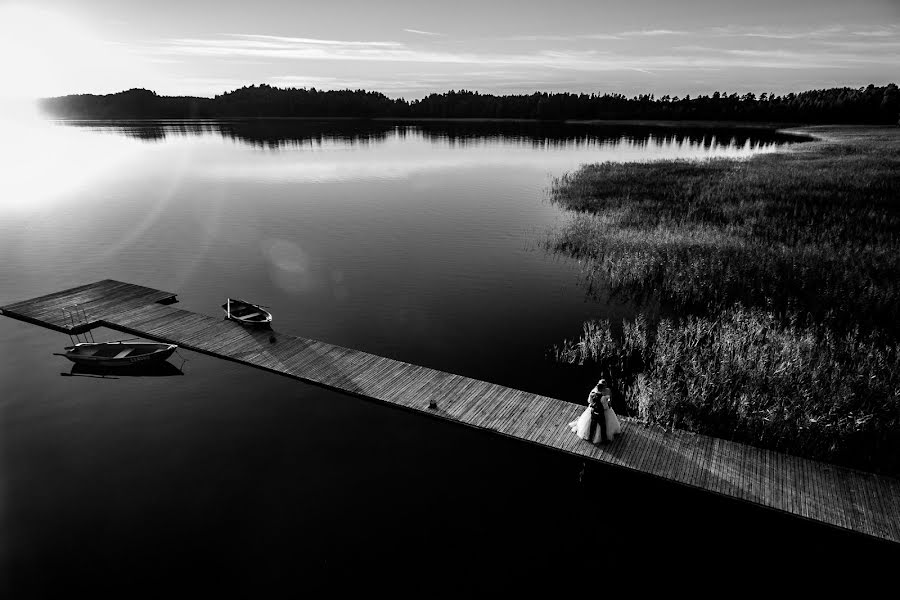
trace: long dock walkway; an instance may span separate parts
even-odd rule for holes
[[[230,321],[172,307],[176,294],[106,279],[96,283],[4,306],[1,314],[64,332],[102,326],[253,366],[365,398],[502,435],[594,461],[639,472],[900,544],[900,480],[854,470],[715,438],[679,431],[668,431],[623,418],[624,433],[609,445],[595,446],[577,438],[566,425],[584,411],[584,406],[297,336],[278,333],[271,342],[272,331],[249,329]],[[87,321],[75,329],[63,309],[77,305]]]

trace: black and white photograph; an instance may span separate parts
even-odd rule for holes
[[[852,586],[858,596],[895,589],[900,550],[900,6],[899,0],[559,0],[551,3],[508,0],[0,0],[0,598],[109,598],[454,597],[785,594]]]

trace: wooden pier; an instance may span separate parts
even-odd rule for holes
[[[0,307],[3,315],[69,333],[101,326],[249,365],[364,398],[505,436],[608,465],[628,469],[896,543],[900,543],[900,480],[845,468],[720,439],[679,431],[668,431],[622,417],[624,433],[608,446],[594,446],[574,436],[567,424],[579,416],[584,406],[297,336],[250,329],[231,321],[171,307],[176,294],[106,279],[99,282]],[[77,305],[83,322],[73,322],[64,310]]]

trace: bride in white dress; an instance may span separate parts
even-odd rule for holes
[[[595,428],[593,439],[590,439],[590,428],[593,406],[597,406],[596,410],[604,415],[606,426],[607,440],[612,441],[616,435],[621,433],[622,427],[614,411],[609,405],[610,391],[603,378],[591,391],[588,398],[588,406],[578,419],[568,424],[573,432],[581,438],[592,443],[600,443],[602,434],[599,422]]]

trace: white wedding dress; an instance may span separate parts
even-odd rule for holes
[[[578,419],[570,423],[569,426],[576,435],[585,440],[595,443],[601,443],[601,426],[597,424],[594,434],[594,439],[589,439],[589,431],[591,419],[591,409],[589,405]],[[622,427],[614,411],[609,405],[608,397],[604,396],[599,401],[603,408],[606,422],[607,438],[611,442],[614,438],[614,436],[621,433]]]

